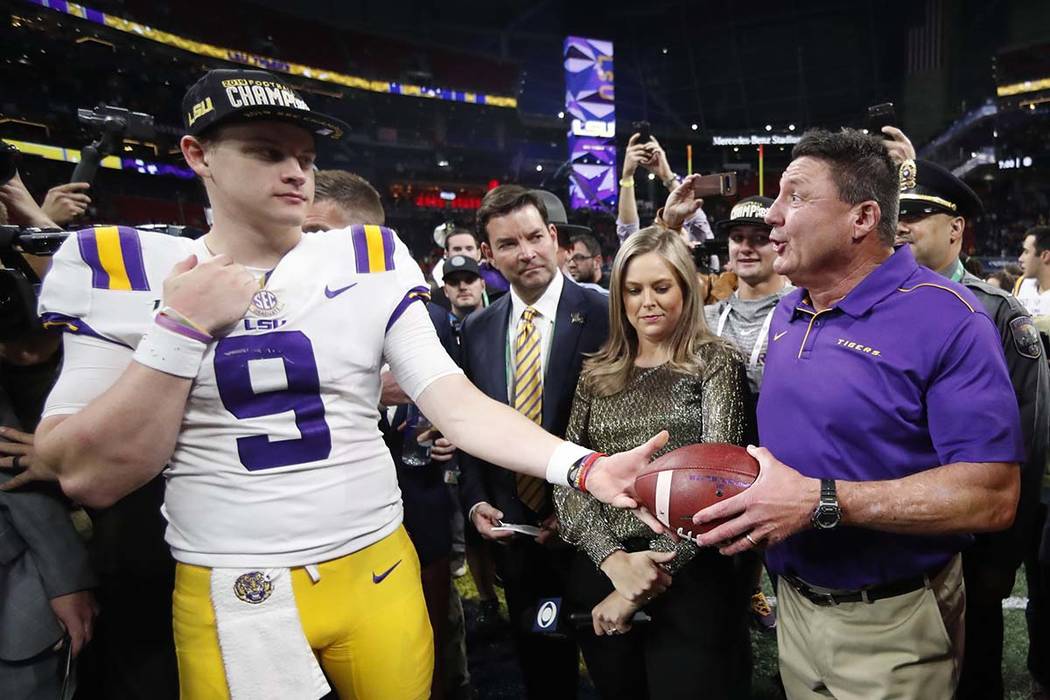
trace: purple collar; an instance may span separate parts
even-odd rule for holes
[[[902,286],[904,282],[916,272],[918,266],[908,245],[904,244],[896,247],[893,254],[866,277],[832,308],[838,309],[855,318],[859,318],[868,312],[872,307]],[[810,314],[814,312],[807,289],[800,288],[787,297],[784,303],[793,309],[792,319],[802,312]]]

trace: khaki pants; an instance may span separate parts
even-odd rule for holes
[[[958,679],[962,656],[965,598],[960,557],[956,556],[930,583],[930,587],[869,603],[860,602],[826,606],[816,605],[797,592],[787,581],[781,580],[778,586],[778,620],[777,631],[781,675],[788,698],[794,700],[833,698],[840,700],[870,700],[911,699],[948,700],[953,696]]]

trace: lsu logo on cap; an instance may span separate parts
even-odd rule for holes
[[[208,97],[194,105],[191,111],[188,115],[188,125],[191,126],[201,117],[214,110],[213,103],[211,97]]]

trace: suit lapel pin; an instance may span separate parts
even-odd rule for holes
[[[585,320],[584,314],[579,312],[574,312],[570,314],[570,320],[571,324],[583,325]]]

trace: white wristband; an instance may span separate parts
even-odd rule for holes
[[[467,520],[471,523],[473,523],[473,516],[478,508],[482,505],[487,504],[484,500],[473,505],[469,510],[467,514]]]
[[[572,488],[568,480],[568,472],[576,462],[595,451],[567,441],[561,443],[554,451],[549,459],[546,471],[546,480],[552,484]]]
[[[172,332],[155,324],[143,336],[134,354],[134,360],[143,365],[171,375],[192,379],[196,377],[207,348],[206,343]]]

